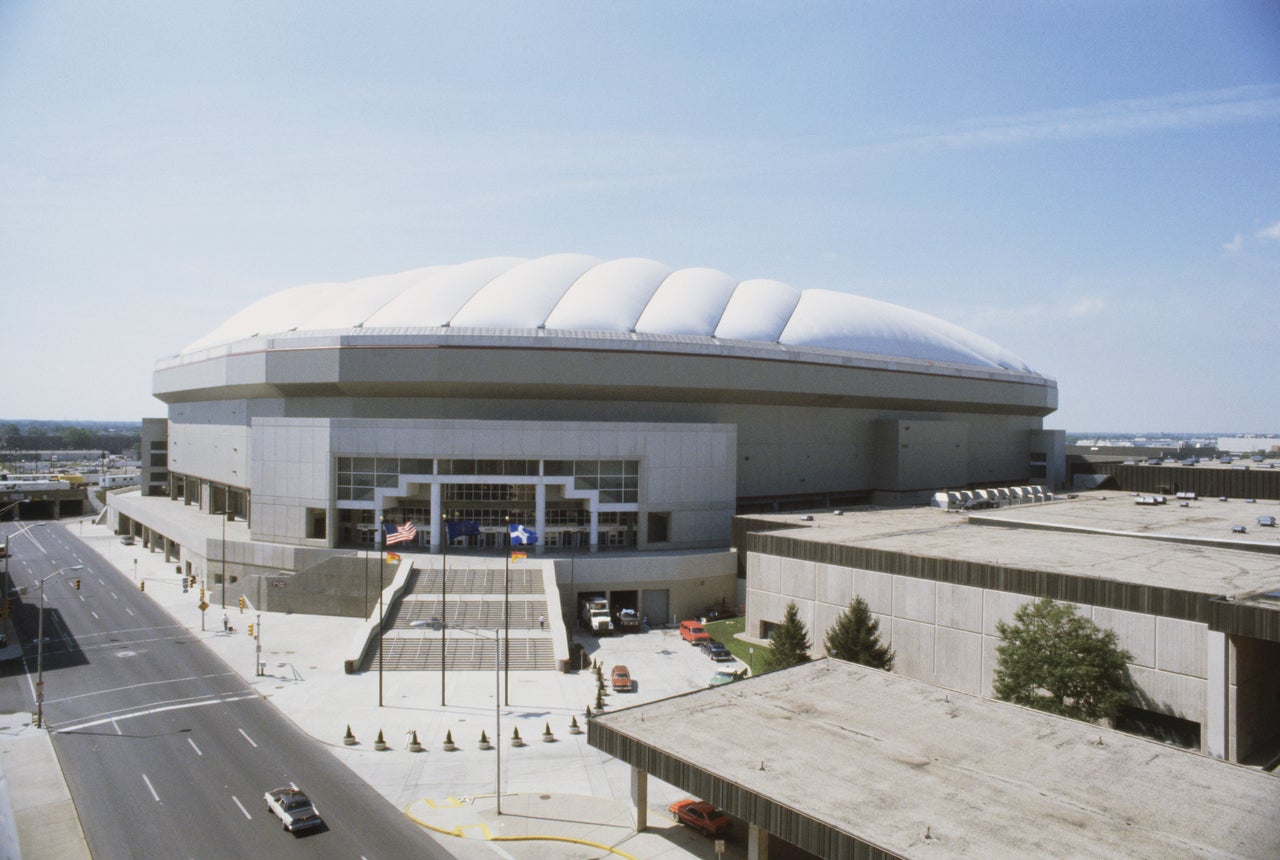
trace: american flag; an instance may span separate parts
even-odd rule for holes
[[[383,527],[385,532],[385,543],[388,545],[409,542],[415,539],[416,535],[416,526],[411,522],[407,522],[402,525],[396,526],[391,523],[384,523]]]

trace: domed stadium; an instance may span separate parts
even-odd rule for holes
[[[152,424],[151,444],[164,452],[164,472],[143,494],[208,514],[227,514],[270,567],[287,571],[372,545],[383,521],[417,523],[411,550],[429,553],[498,550],[510,521],[523,523],[539,536],[529,554],[609,554],[619,580],[678,578],[683,559],[729,550],[734,514],[810,507],[925,503],[937,490],[1054,482],[1062,434],[1043,430],[1043,418],[1056,408],[1056,384],[998,345],[947,321],[904,307],[836,291],[801,289],[770,279],[741,280],[710,268],[676,268],[648,259],[561,254],[537,258],[496,257],[338,283],[307,284],[266,295],[156,367],[153,392],[169,408],[166,422]],[[636,573],[645,553],[667,554],[659,572]],[[158,516],[121,507],[127,519]],[[456,534],[445,519],[468,527]]]

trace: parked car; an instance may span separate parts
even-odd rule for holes
[[[628,669],[625,665],[615,665],[611,674],[611,686],[614,691],[623,692],[628,692],[632,690],[633,682]]]
[[[703,617],[704,623],[719,620],[737,617],[738,613],[737,608],[726,604],[722,604],[719,606],[708,608]]]
[[[718,662],[730,661],[734,660],[733,655],[724,644],[712,639],[709,639],[701,645],[703,652],[712,659]]]
[[[727,814],[710,803],[690,798],[686,798],[671,804],[668,809],[674,819],[701,832],[708,837],[715,837],[723,835],[728,831],[731,821]]]
[[[709,640],[710,636],[700,622],[692,620],[680,621],[679,630],[681,638],[692,644],[698,645]]]
[[[1267,515],[1257,517],[1258,526],[1275,527],[1277,523],[1276,517]]]
[[[305,792],[291,786],[287,786],[267,791],[264,796],[268,810],[281,819],[283,830],[296,834],[305,830],[321,827],[324,823],[318,811]]]
[[[739,676],[734,672],[722,669],[715,673],[707,683],[711,686],[718,686],[732,683],[739,680]]]
[[[120,540],[121,544],[125,546],[130,546],[134,545],[135,541],[134,535],[128,534],[122,536]]]

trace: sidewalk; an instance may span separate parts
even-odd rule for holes
[[[630,795],[630,768],[586,744],[585,709],[597,700],[594,673],[511,672],[508,678],[489,672],[449,672],[443,690],[439,672],[343,673],[360,619],[240,611],[233,599],[224,611],[216,589],[205,594],[211,606],[201,619],[198,588],[184,594],[173,564],[137,545],[125,547],[105,528],[87,523],[73,532],[100,553],[129,579],[146,579],[146,596],[158,602],[284,713],[396,806],[432,832],[437,841],[461,860],[498,857],[529,860],[615,856],[633,858],[716,858],[713,842],[671,821],[665,806],[686,795],[664,783],[649,779],[648,830],[637,835]],[[605,640],[588,646],[603,663],[627,662],[641,692],[606,697],[612,710],[701,686],[714,669],[669,630]],[[27,782],[9,768],[10,737],[0,734],[0,746],[15,810],[31,808]],[[77,856],[60,849],[44,854],[19,816],[18,828],[25,860]],[[260,625],[264,674],[258,676],[254,640],[246,634],[250,622]],[[498,815],[495,794],[501,753],[502,815]],[[28,729],[39,737],[50,758],[53,752],[43,731]],[[733,839],[726,856],[746,856]],[[498,749],[480,750],[481,732]],[[423,752],[407,749],[415,731]],[[455,752],[442,749],[447,735],[456,743]],[[222,632],[225,611],[235,632]],[[512,745],[513,732],[517,730],[525,745]],[[380,732],[388,749],[374,749]],[[343,743],[349,726],[356,743]],[[496,696],[510,703],[496,709]],[[575,719],[583,733],[570,733]]]

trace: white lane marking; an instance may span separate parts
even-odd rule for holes
[[[91,614],[95,620],[100,620],[99,617],[96,612],[91,610]]]
[[[122,729],[117,722],[113,719],[111,722],[116,731],[118,735],[123,735]]]
[[[249,735],[245,733],[243,729],[238,729],[239,733],[255,748],[258,746]]]
[[[182,683],[190,681],[202,681],[235,676],[235,672],[226,672],[195,676],[190,676],[146,682],[112,688],[64,697],[56,700],[47,700],[49,701],[66,702],[93,696],[108,694],[154,686],[175,683]]]
[[[188,738],[188,741],[198,756],[202,756],[203,754],[199,747],[195,744],[194,740]]]
[[[246,818],[252,820],[252,816],[248,811],[238,799],[237,797],[233,795],[232,799],[240,810],[244,814]]]
[[[156,802],[159,802],[160,799],[146,774],[143,772],[142,777],[148,789]]]
[[[113,599],[119,599],[118,595],[113,591],[109,591],[110,595]]]
[[[131,616],[135,614],[129,607],[124,607],[126,608],[126,612],[131,615]]]
[[[258,693],[249,693],[239,696],[178,704],[163,707],[151,708],[140,711],[88,721],[66,726],[60,726],[53,730],[58,733],[66,733],[85,729],[121,720],[164,712],[227,703],[259,697]]]

